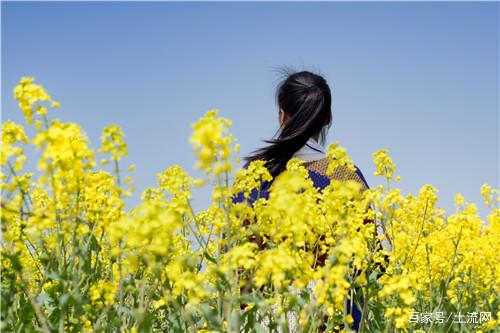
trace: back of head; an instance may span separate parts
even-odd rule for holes
[[[276,94],[278,106],[284,113],[284,120],[276,138],[264,141],[270,145],[256,151],[250,156],[245,159],[249,162],[255,160],[265,160],[267,169],[274,177],[285,169],[286,164],[299,149],[311,138],[317,138],[324,143],[326,130],[330,125],[332,120],[331,103],[331,94],[330,89],[325,79],[319,75],[306,71],[290,73],[278,86]]]

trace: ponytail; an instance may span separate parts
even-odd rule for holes
[[[286,118],[275,139],[264,140],[269,145],[257,150],[244,160],[248,161],[261,160],[267,161],[265,165],[274,178],[285,169],[287,163],[292,157],[311,137],[319,136],[321,142],[325,140],[325,129],[329,127],[332,119],[331,108],[331,95],[329,86],[323,77],[306,71],[302,71],[290,75],[278,85],[276,96],[279,108],[285,112]]]

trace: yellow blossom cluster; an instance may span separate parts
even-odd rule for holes
[[[231,171],[231,154],[239,149],[238,146],[231,147],[235,137],[228,133],[231,121],[225,118],[217,117],[219,110],[210,110],[205,117],[201,119],[193,125],[193,132],[189,140],[193,145],[198,162],[197,167],[204,170],[208,173],[212,172],[216,175],[220,175]]]

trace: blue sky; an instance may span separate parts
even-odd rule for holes
[[[277,109],[273,98],[277,77],[273,69],[283,65],[318,71],[326,77],[332,90],[334,120],[327,142],[340,141],[348,150],[372,187],[383,181],[373,176],[372,152],[386,147],[397,164],[402,181],[399,185],[405,193],[416,193],[422,185],[430,183],[439,189],[440,205],[451,211],[454,194],[460,192],[469,200],[480,203],[479,187],[485,182],[499,186],[499,3],[339,3],[178,3],[160,2],[138,3],[127,2],[101,3],[26,3],[2,2],[2,119],[22,120],[12,96],[12,89],[21,76],[35,76],[63,106],[55,116],[81,124],[96,148],[103,126],[116,123],[124,129],[129,146],[129,157],[124,163],[138,166],[134,176],[139,192],[155,183],[155,174],[176,162],[193,173],[194,159],[188,140],[191,124],[212,107],[234,121],[233,132],[241,144],[243,156],[261,145],[261,140],[272,136],[277,128]],[[203,208],[208,194],[202,191],[195,205]]]

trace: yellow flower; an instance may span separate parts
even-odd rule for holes
[[[115,125],[109,125],[104,128],[101,138],[101,147],[99,150],[100,153],[108,153],[112,155],[112,160],[116,161],[120,161],[121,157],[126,157],[128,153],[128,147],[124,140],[124,136],[123,132],[119,126]]]
[[[376,176],[383,176],[388,180],[392,179],[396,168],[396,166],[393,162],[391,157],[388,156],[388,149],[381,149],[373,154],[374,160],[376,167],[376,172],[373,174]]]
[[[218,175],[231,170],[230,156],[234,150],[230,147],[234,139],[228,132],[231,123],[227,118],[217,117],[219,110],[209,110],[205,116],[193,125],[193,133],[190,138],[190,142],[193,144],[195,153],[198,161],[197,168],[203,169],[207,173],[214,173]]]
[[[491,186],[487,184],[483,184],[480,189],[480,192],[483,197],[484,203],[487,205],[493,204],[495,200],[494,198],[498,193],[498,191],[494,190],[493,190]]]
[[[94,304],[98,306],[109,305],[113,304],[115,297],[116,297],[118,285],[109,281],[103,280],[99,280],[91,286],[89,291],[91,299]]]
[[[355,168],[351,158],[348,156],[345,148],[341,147],[338,142],[330,145],[327,149],[327,157],[329,158],[330,162],[326,172],[329,175],[333,174],[334,170],[339,167],[343,167],[345,166],[350,170],[354,172]]]
[[[23,126],[17,124],[11,121],[6,122],[2,123],[2,130],[1,132],[2,140],[0,160],[0,165],[2,166],[6,165],[10,158],[13,157],[14,159],[14,167],[15,171],[20,171],[26,160],[26,156],[24,156],[24,150],[16,145],[20,143],[24,144],[28,143],[28,138],[25,133]]]
[[[14,96],[18,101],[19,106],[24,115],[27,122],[31,124],[33,120],[33,104],[46,101],[51,101],[51,97],[47,93],[43,87],[34,83],[34,77],[23,77],[18,85],[14,89]]]
[[[243,193],[246,199],[248,199],[253,189],[259,189],[262,183],[271,181],[272,177],[268,170],[265,166],[265,161],[256,160],[250,163],[246,169],[239,170],[235,177],[234,186],[233,184],[232,193],[234,194]]]

